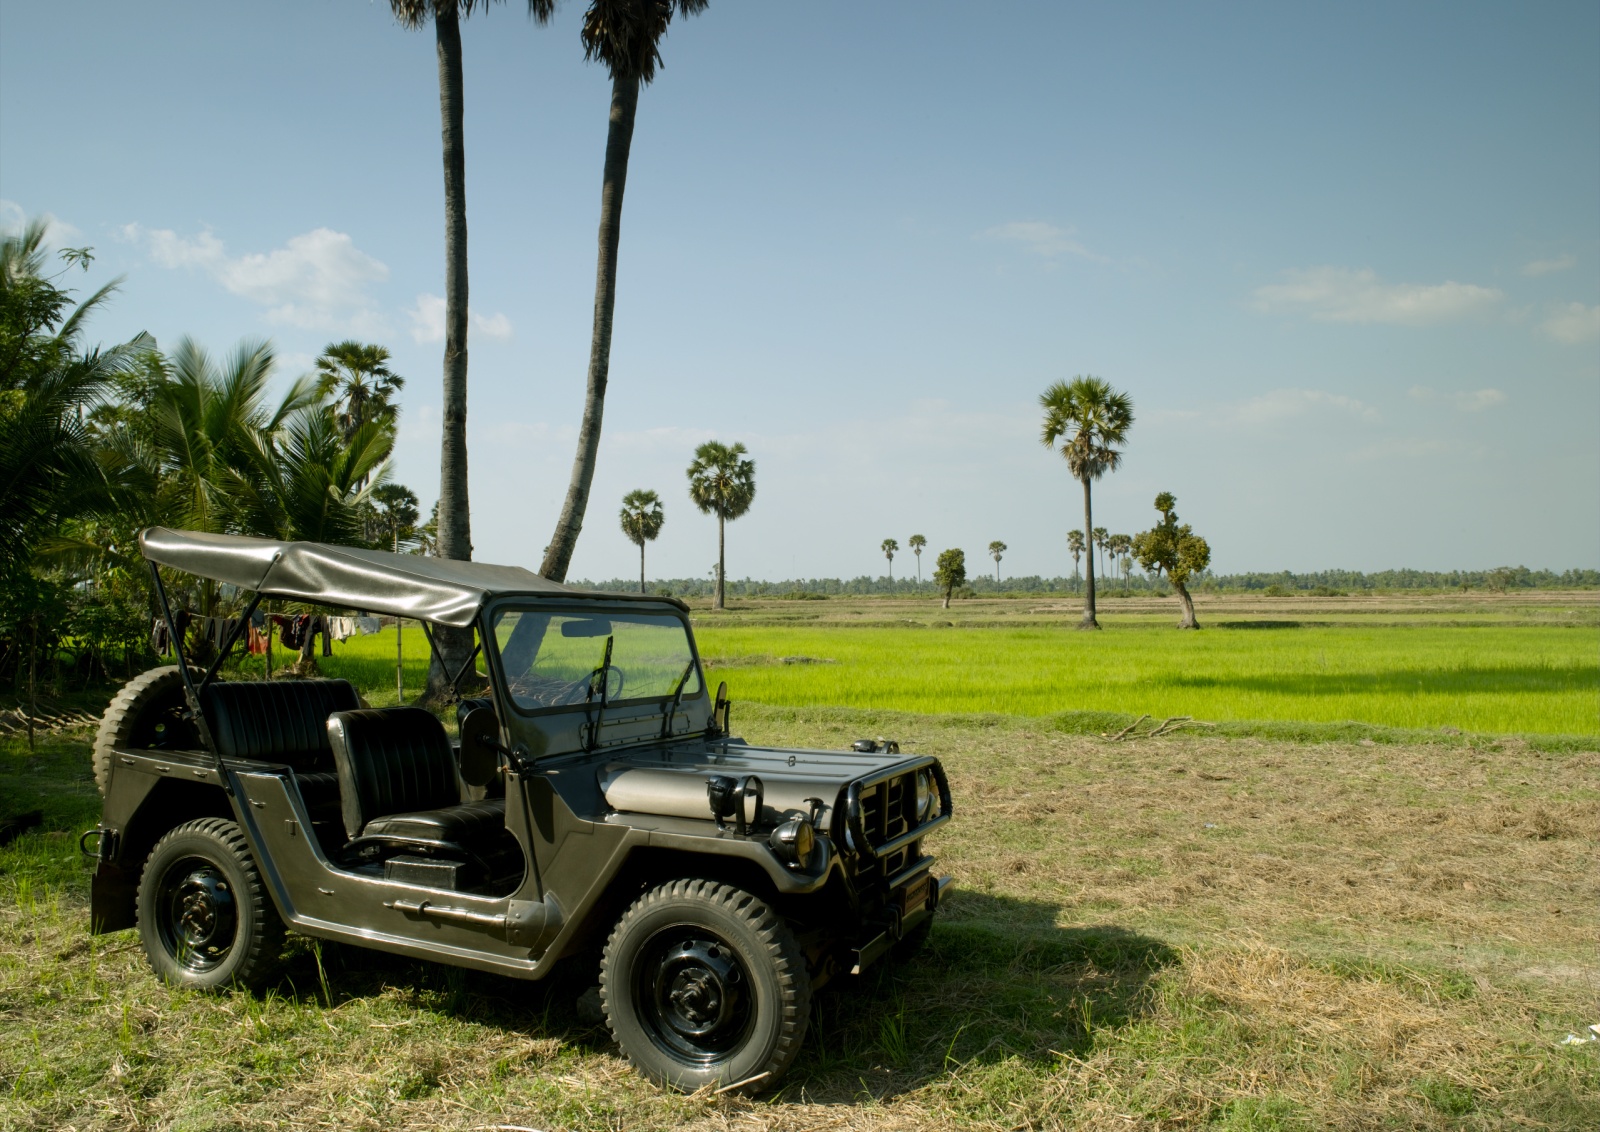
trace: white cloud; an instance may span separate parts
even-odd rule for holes
[[[1327,411],[1344,414],[1364,421],[1377,422],[1381,417],[1374,408],[1354,398],[1316,390],[1282,389],[1272,391],[1234,406],[1230,415],[1238,422],[1249,425],[1273,425],[1290,419]]]
[[[1576,257],[1569,253],[1552,259],[1540,260],[1533,261],[1523,266],[1521,273],[1526,276],[1536,277],[1573,268],[1576,264]]]
[[[1286,271],[1286,282],[1260,287],[1254,293],[1256,309],[1267,313],[1303,311],[1321,322],[1376,323],[1416,326],[1458,320],[1500,302],[1504,295],[1495,289],[1449,281],[1434,285],[1383,283],[1373,271],[1328,267]]]
[[[512,333],[512,325],[507,316],[498,312],[491,316],[483,316],[474,312],[471,317],[473,324],[479,332],[493,338],[505,339],[510,337]]]
[[[1409,391],[1409,395],[1412,399],[1426,403],[1448,403],[1463,412],[1479,412],[1502,403],[1506,400],[1506,395],[1498,389],[1490,388],[1472,391],[1441,392],[1428,387],[1414,386]]]
[[[0,198],[0,231],[9,234],[21,233],[29,219],[39,219],[45,223],[44,243],[49,247],[58,248],[71,245],[82,237],[82,231],[48,212],[30,218],[21,205],[8,199]]]
[[[1459,450],[1459,444],[1443,439],[1419,437],[1387,437],[1349,453],[1349,459],[1356,462],[1389,462],[1397,458],[1404,459],[1437,458]]]
[[[1053,260],[1065,254],[1101,263],[1109,262],[1105,256],[1092,252],[1075,239],[1075,229],[1063,229],[1049,223],[1038,221],[1018,221],[991,227],[977,234],[982,238],[1013,243],[1042,258]]]
[[[441,297],[425,293],[418,296],[416,302],[408,312],[411,322],[411,333],[414,340],[419,343],[427,343],[441,341],[445,338],[445,319],[446,307],[445,300]]]
[[[1600,306],[1588,306],[1576,301],[1557,308],[1554,314],[1540,324],[1540,329],[1548,336],[1567,344],[1578,344],[1600,337]]]
[[[446,302],[444,298],[433,294],[424,293],[417,296],[416,302],[407,312],[411,321],[411,335],[417,343],[443,342],[445,336]],[[472,324],[477,331],[491,338],[506,339],[511,337],[513,330],[509,317],[500,312],[486,317],[474,311],[469,311]]]
[[[208,230],[190,239],[168,229],[147,229],[136,223],[123,226],[122,237],[145,248],[152,261],[166,268],[202,271],[231,293],[267,308],[268,321],[310,329],[372,333],[382,328],[384,322],[366,288],[387,280],[388,266],[358,249],[349,235],[322,227],[291,238],[283,247],[264,253],[229,256],[224,243]]]

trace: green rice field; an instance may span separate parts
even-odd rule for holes
[[[1087,634],[1058,629],[840,629],[708,628],[699,634],[702,649],[735,698],[782,706],[832,705],[928,713],[979,712],[1032,716],[1087,710],[1231,720],[1355,721],[1408,728],[1451,726],[1476,732],[1595,732],[1600,676],[1593,636],[1557,629],[1318,629],[1184,633],[1141,630]],[[771,663],[767,658],[808,656],[832,663]],[[719,659],[759,657],[758,661],[718,665]]]
[[[1542,596],[1537,606],[1484,596],[1452,600],[1200,601],[1201,633],[1172,631],[1172,602],[1108,602],[1101,633],[1075,632],[1076,606],[1039,607],[1012,601],[959,601],[949,613],[930,601],[741,602],[727,613],[694,610],[697,639],[714,681],[727,680],[733,700],[783,707],[837,706],[934,714],[978,712],[1037,718],[1072,711],[1195,717],[1207,721],[1348,721],[1399,728],[1456,728],[1470,733],[1600,734],[1600,626],[1594,594]],[[335,646],[339,655],[321,662],[328,673],[349,675],[364,687],[393,687],[394,634],[390,631]],[[406,633],[408,696],[423,686],[427,645],[418,630]]]

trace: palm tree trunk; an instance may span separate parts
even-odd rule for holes
[[[467,396],[468,270],[464,154],[464,100],[459,19],[455,4],[436,5],[435,19],[440,96],[446,217],[445,234],[446,276],[446,333],[443,366],[443,418],[437,554],[446,559],[469,560],[471,556],[466,430]],[[471,631],[441,627],[436,639],[447,663],[459,664],[471,649]],[[447,675],[437,655],[430,662],[427,695],[432,699],[446,694]]]
[[[645,543],[642,538],[639,544],[640,550],[640,591],[641,595],[646,593],[645,566]]]
[[[1086,555],[1085,584],[1085,603],[1079,629],[1095,630],[1100,628],[1096,616],[1096,604],[1094,547],[1091,545]],[[1082,479],[1084,495],[1085,519],[1085,532],[1093,532],[1092,514],[1091,483],[1087,476]],[[1092,533],[1088,536],[1092,541]]]
[[[584,519],[600,440],[612,334],[622,207],[639,90],[638,78],[614,77],[604,166],[594,316],[585,404],[568,492],[539,573],[554,581],[564,581]]]
[[[714,608],[718,610],[725,609],[725,518],[719,513],[718,517],[719,531],[719,548],[717,574],[715,588]]]

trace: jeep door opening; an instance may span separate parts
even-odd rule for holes
[[[924,838],[951,819],[949,783],[938,760],[865,741],[846,751],[754,747],[731,735],[725,686],[709,694],[685,604],[675,599],[571,589],[519,568],[328,545],[148,528],[139,536],[178,661],[130,680],[108,707],[95,744],[95,775],[104,794],[92,891],[92,931],[136,928],[155,972],[170,984],[198,989],[261,985],[271,974],[286,931],[527,979],[542,979],[562,957],[600,950],[601,1006],[622,1052],[651,1079],[672,1087],[763,1091],[777,1084],[804,1040],[813,990],[922,943],[950,879],[935,876]],[[458,741],[422,707],[364,708],[352,684],[339,679],[218,680],[219,671],[257,604],[266,598],[394,616],[474,633],[475,646],[450,683],[457,690],[469,672],[488,687],[456,704]],[[159,567],[235,586],[254,595],[243,619],[206,669],[187,660]]]

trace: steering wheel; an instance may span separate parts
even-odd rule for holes
[[[587,687],[593,687],[593,681],[604,672],[606,681],[606,700],[614,700],[619,698],[626,683],[626,678],[622,669],[614,664],[605,669],[597,668],[589,675]]]

